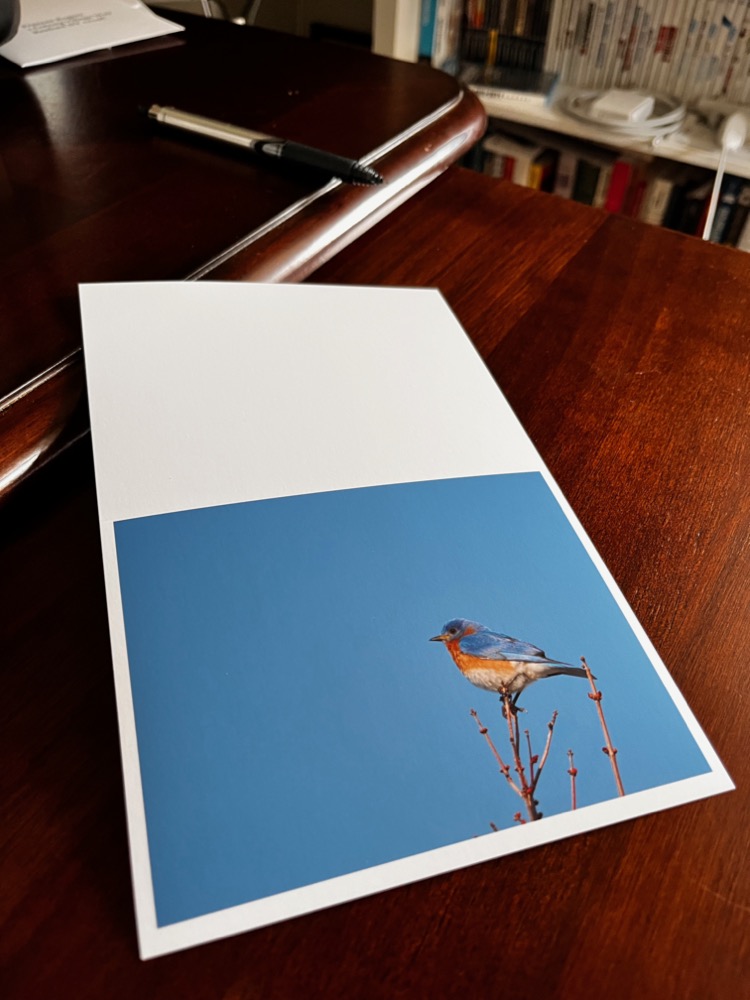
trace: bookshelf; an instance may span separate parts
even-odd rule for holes
[[[489,119],[487,144],[467,164],[485,172],[534,187],[539,177],[554,174],[564,154],[569,172],[572,146],[578,148],[578,164],[595,165],[604,181],[614,158],[634,164],[624,199],[603,198],[604,184],[597,185],[598,200],[589,201],[579,195],[593,188],[549,183],[545,190],[693,235],[703,235],[704,223],[711,239],[750,251],[750,143],[726,157],[720,195],[725,228],[713,228],[709,193],[722,157],[717,131],[724,116],[735,110],[750,110],[750,0],[480,0],[422,0],[411,5],[409,58],[414,58],[416,6],[423,21],[430,11],[433,19],[432,65],[457,74],[470,65],[476,73],[469,84],[483,103]],[[655,140],[620,135],[566,114],[561,105],[566,98],[580,100],[585,92],[604,92],[612,88],[635,90],[681,103],[688,109],[679,132]],[[560,81],[548,105],[538,93],[514,94],[509,86],[494,93],[480,69],[554,72]],[[520,168],[513,164],[515,140],[537,148],[543,170]],[[455,23],[458,15],[461,26],[452,55],[446,56],[445,24]],[[374,0],[374,10],[390,7],[406,10],[410,0]],[[729,218],[747,220],[741,229],[726,222]],[[669,188],[673,193],[666,202],[662,193]],[[522,164],[526,155],[516,147]]]
[[[737,81],[750,73],[750,0],[710,3],[645,0],[638,5],[602,0],[584,3],[580,0],[552,0],[546,5],[543,66],[560,74],[561,84],[555,100],[577,86],[600,87],[620,85],[640,86],[646,89],[654,83],[692,104],[711,105],[706,99],[718,90],[706,76],[713,65],[716,76],[735,70],[735,83],[730,91],[734,106],[741,105],[744,91]],[[567,116],[554,108],[481,94],[481,100],[490,118],[538,128],[651,158],[664,159],[715,171],[720,155],[715,130],[691,113],[682,131],[657,143],[624,141]],[[455,8],[457,3],[463,10],[463,42],[469,34],[476,35],[477,16],[483,17],[489,35],[493,25],[517,21],[521,11],[544,7],[542,0],[501,0],[493,5],[472,0],[433,0],[433,8]],[[750,147],[727,157],[726,172],[750,180]],[[374,11],[402,10],[407,0],[374,0]],[[632,61],[625,76],[623,39],[629,30]],[[724,36],[710,18],[720,24],[723,16],[732,19],[732,29],[723,28]],[[615,36],[620,37],[621,65],[618,71]],[[410,23],[410,51],[414,52],[414,23]],[[417,3],[410,5],[415,20]],[[709,45],[711,31],[717,38]],[[431,1],[424,0],[423,12]],[[598,66],[594,50],[600,53]],[[694,51],[690,62],[690,44]]]
[[[628,141],[610,136],[595,127],[590,127],[556,110],[554,105],[541,107],[518,100],[480,96],[489,118],[542,129],[611,148],[713,170],[717,168],[720,152],[717,144],[715,130],[698,121],[689,124],[675,136],[670,136],[657,143]],[[727,157],[726,173],[750,179],[750,148],[747,147]],[[567,91],[564,84],[557,93],[561,96]]]
[[[540,107],[525,102],[479,95],[489,118],[539,128],[612,148],[713,170],[717,167],[720,154],[714,130],[693,116],[679,134],[658,142],[626,142],[577,121],[556,110],[554,106]],[[571,89],[570,79],[593,86],[608,80],[604,68],[597,78],[596,66],[581,70],[575,63],[575,49],[590,51],[598,41],[601,46],[605,34],[604,20],[608,7],[617,11],[609,32],[622,31],[629,4],[604,2],[583,4],[574,0],[553,0],[548,6],[544,67],[560,72],[562,85],[558,92],[558,97]],[[663,0],[644,1],[641,6],[647,12],[633,25],[645,31],[644,18],[650,15],[652,24],[652,47],[656,48],[658,32],[667,22],[690,18],[696,21],[694,35],[699,35],[703,15],[704,63],[710,66],[708,35],[711,30],[710,18],[728,14],[734,18],[736,36],[727,35],[722,49],[717,41],[712,49],[717,68],[728,72],[733,47],[739,55],[744,42],[742,72],[747,72],[750,59],[750,2],[700,3],[668,3]],[[408,0],[373,0],[373,18],[389,26],[390,34],[383,35],[378,51],[401,58],[416,59],[420,6],[425,12],[430,0],[421,4]],[[696,88],[690,91],[687,72],[677,73],[677,56],[683,54],[677,36],[673,39],[675,63],[670,75],[667,63],[654,69],[653,76],[658,83],[679,83],[682,89],[698,96]],[[750,147],[727,158],[726,172],[750,180]],[[465,26],[468,22],[467,12],[473,7],[472,0],[435,0],[433,7],[447,9],[463,5]],[[506,9],[520,10],[525,0],[506,0],[496,5],[500,22]],[[650,80],[643,68],[638,74],[632,74],[634,83],[642,85]],[[699,43],[697,36],[694,42],[695,59],[700,62]],[[735,86],[735,105],[743,92]],[[704,80],[703,93],[709,92],[709,85]],[[610,56],[610,77],[615,66]]]

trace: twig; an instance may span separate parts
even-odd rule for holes
[[[530,732],[527,728],[524,732],[526,737],[529,760],[530,777],[532,786],[534,785],[534,765],[536,764],[537,758],[533,755],[532,750],[530,736]]]
[[[510,775],[510,768],[503,760],[492,740],[486,727],[482,723],[474,709],[471,709],[470,713],[475,720],[479,729],[479,732],[483,735],[493,754],[501,772],[510,786],[519,796],[523,795],[521,788],[518,787]]]
[[[505,717],[507,721],[510,742],[514,760],[515,768],[519,778],[521,788],[519,793],[524,801],[530,820],[534,821],[540,819],[541,815],[536,808],[537,804],[533,794],[534,790],[527,780],[520,754],[520,745],[518,715],[512,711],[510,694],[506,691],[501,689],[501,696],[503,703]],[[533,764],[530,760],[530,766],[533,770]]]
[[[567,773],[570,775],[571,783],[571,809],[576,811],[577,805],[576,779],[578,772],[574,764],[574,753],[570,748],[567,752],[570,766]]]
[[[541,759],[533,753],[529,730],[524,730],[529,756],[529,772],[530,780],[527,782],[523,765],[520,755],[520,744],[518,714],[512,715],[510,707],[510,698],[507,693],[503,693],[504,711],[508,724],[511,744],[517,771],[521,782],[522,794],[531,820],[539,819],[543,816],[537,809],[538,802],[535,798],[535,792],[550,751],[552,737],[558,714],[555,709],[548,725],[548,732],[544,750]],[[536,772],[533,768],[539,762]],[[511,724],[511,714],[513,719]]]
[[[535,790],[549,754],[554,728],[558,715],[557,709],[555,710],[548,725],[548,734],[541,760],[535,777],[532,783],[532,791]],[[532,758],[532,762],[536,762],[536,758]]]
[[[520,737],[518,717],[512,708],[510,694],[501,690],[503,710],[507,723],[515,770],[519,780],[514,780],[511,774],[510,764],[506,764],[496,747],[487,729],[482,723],[475,710],[471,708],[471,714],[490,748],[501,772],[511,788],[524,802],[530,820],[534,821],[542,818],[542,813],[537,810],[538,803],[535,797],[536,788],[549,755],[553,732],[558,713],[555,711],[548,726],[548,734],[541,760],[533,752],[529,730],[524,730],[529,758],[529,777],[528,781],[520,752]],[[516,822],[525,823],[519,812],[513,816]]]
[[[606,723],[602,706],[602,692],[598,691],[593,676],[585,658],[581,656],[581,661],[589,681],[592,690],[588,697],[595,702],[606,746],[601,749],[609,758],[619,796],[625,796],[625,791],[622,782],[616,757],[618,752],[612,743]]]

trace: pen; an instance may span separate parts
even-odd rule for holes
[[[187,112],[153,104],[147,110],[148,117],[158,122],[245,148],[258,155],[277,158],[319,169],[352,184],[375,185],[383,182],[382,176],[372,168],[355,160],[333,154],[311,147]]]

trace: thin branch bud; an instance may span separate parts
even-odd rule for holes
[[[571,748],[567,752],[570,766],[567,773],[570,775],[571,781],[571,809],[574,810],[577,808],[577,801],[576,778],[578,773],[577,769],[574,765],[574,754]]]

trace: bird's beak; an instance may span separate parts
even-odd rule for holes
[[[449,637],[447,633],[443,633],[430,638],[429,641],[438,641],[445,642]]]

